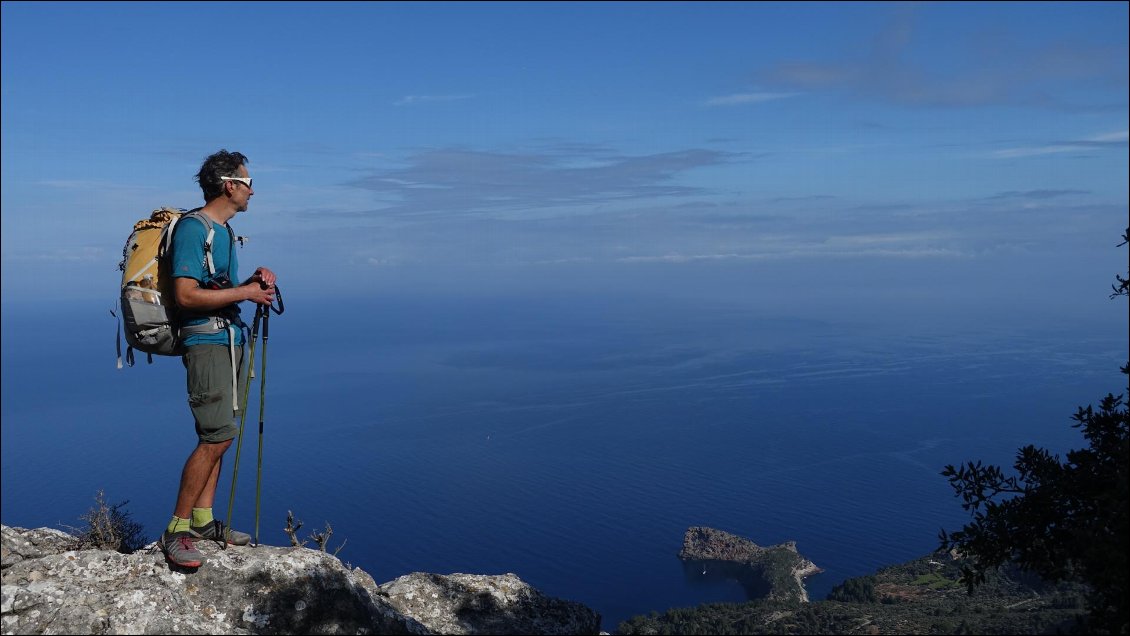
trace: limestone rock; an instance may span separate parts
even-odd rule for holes
[[[0,538],[0,568],[6,568],[26,559],[38,558],[52,554],[58,554],[66,551],[76,543],[75,538],[65,532],[48,528],[42,528],[17,532],[8,532],[6,527]]]
[[[30,530],[2,526],[2,591],[0,595],[2,634],[430,634],[458,628],[450,633],[577,633],[596,614],[582,605],[545,597],[512,575],[463,578],[420,574],[406,576],[451,582],[435,585],[446,592],[438,610],[426,600],[406,601],[412,590],[399,594],[395,604],[364,570],[348,568],[332,555],[305,548],[263,546],[222,548],[213,541],[197,542],[208,561],[194,572],[170,568],[160,551],[146,550],[128,555],[102,550],[75,550],[76,538],[51,529]],[[390,588],[409,589],[392,582]]]
[[[457,574],[446,575],[414,573],[397,579],[380,587],[393,607],[424,625],[432,632],[446,634],[598,634],[600,626],[600,615],[581,604],[548,597],[511,574],[492,576]]]

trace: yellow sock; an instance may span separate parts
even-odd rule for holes
[[[212,523],[214,519],[212,508],[192,508],[191,525],[195,527],[201,527]]]
[[[173,515],[172,519],[168,525],[166,531],[171,534],[178,532],[184,532],[189,530],[191,523],[189,519],[182,519]]]

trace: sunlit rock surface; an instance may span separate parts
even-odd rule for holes
[[[545,596],[512,574],[494,576],[458,574],[444,575],[414,573],[380,586],[361,568],[349,568],[334,556],[306,548],[261,546],[220,548],[214,541],[197,542],[208,561],[194,572],[169,567],[160,551],[142,551],[128,555],[102,550],[74,550],[75,539],[63,532],[44,528],[32,530],[3,526],[0,565],[2,569],[2,633],[7,634],[590,634],[599,633],[600,615],[581,604]]]

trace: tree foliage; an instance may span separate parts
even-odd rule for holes
[[[1111,299],[1121,296],[1130,296],[1130,275],[1126,279],[1116,273],[1116,283],[1112,285],[1113,292],[1111,295]],[[1128,227],[1123,236],[1123,242],[1119,244],[1119,248],[1126,245],[1130,242],[1130,227]]]
[[[859,603],[874,603],[878,601],[875,591],[875,576],[865,576],[849,579],[834,587],[827,597],[828,600]]]
[[[956,467],[949,464],[943,472],[973,520],[955,533],[940,532],[940,550],[954,550],[965,557],[962,577],[971,590],[986,580],[986,575],[1005,563],[1013,563],[1048,580],[1081,582],[1089,587],[1087,631],[1126,634],[1130,629],[1127,547],[1130,536],[1128,523],[1130,444],[1126,393],[1116,396],[1108,393],[1096,411],[1091,405],[1077,409],[1072,426],[1080,429],[1089,446],[1066,453],[1065,462],[1045,449],[1029,445],[1018,450],[1014,475],[1007,475],[1000,467],[972,461]],[[1130,297],[1129,280],[1117,275],[1111,298]],[[1120,246],[1130,242],[1129,227]],[[1130,362],[1120,371],[1130,375]]]

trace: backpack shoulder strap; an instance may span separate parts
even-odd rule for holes
[[[207,235],[204,244],[205,264],[208,270],[209,275],[215,275],[216,271],[212,255],[212,247],[215,233],[213,221],[206,215],[201,212],[201,208],[196,208],[185,213],[180,220],[182,221],[187,218],[194,218],[204,225],[207,231]],[[169,241],[171,245],[172,238],[170,231]]]

